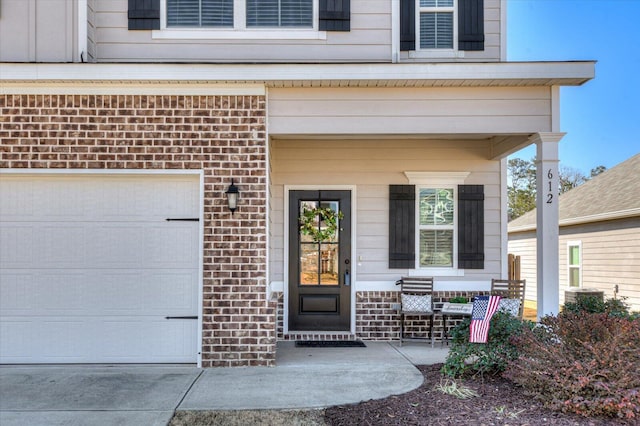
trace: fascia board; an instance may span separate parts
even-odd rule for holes
[[[0,81],[33,82],[39,81],[76,82],[82,81],[129,82],[165,82],[180,83],[187,82],[262,83],[267,85],[275,83],[318,82],[333,82],[342,84],[346,81],[367,81],[373,87],[378,82],[401,81],[405,87],[425,85],[431,82],[447,80],[454,85],[477,85],[496,86],[532,82],[536,85],[580,85],[595,77],[595,61],[572,61],[568,62],[519,62],[473,63],[389,64],[133,64],[127,63],[111,64],[53,64],[31,63],[0,63]]]

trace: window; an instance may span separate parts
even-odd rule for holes
[[[311,0],[247,0],[247,4],[246,23],[247,27],[312,27],[313,9],[313,5]]]
[[[278,28],[282,27],[293,28],[313,28],[313,12],[314,0],[243,0],[234,2],[234,0],[166,0],[166,26],[170,28],[191,27],[214,28]],[[237,16],[243,18],[238,20]]]
[[[233,11],[233,0],[167,0],[167,27],[233,27],[234,16]]]
[[[568,286],[572,288],[578,288],[582,286],[581,262],[581,242],[568,242]]]
[[[389,234],[388,257],[390,269],[418,270],[415,272],[443,276],[463,276],[466,269],[484,269],[485,260],[484,249],[484,185],[464,184],[469,172],[436,172],[404,171],[409,184],[389,184]],[[428,272],[419,270],[428,268]]]
[[[419,262],[418,267],[422,268],[439,267],[453,268],[454,264],[455,238],[455,204],[454,188],[419,188],[417,200],[418,204],[418,256]]]
[[[419,49],[454,49],[455,13],[455,7],[454,0],[417,0],[419,9],[417,28],[419,28]]]

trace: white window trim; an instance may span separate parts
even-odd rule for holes
[[[566,272],[567,274],[567,278],[566,287],[569,289],[578,289],[583,287],[583,262],[582,241],[567,241],[567,268]],[[573,268],[577,268],[579,272],[579,287],[573,287],[570,285],[571,269]],[[571,259],[571,247],[575,247],[577,245],[579,253],[579,265],[571,265],[570,261]]]
[[[246,0],[234,0],[234,28],[170,28],[166,26],[167,19],[166,0],[161,0],[160,7],[161,30],[152,30],[152,39],[167,40],[177,39],[192,40],[244,40],[249,39],[284,40],[288,39],[305,40],[327,40],[326,31],[318,31],[319,5],[319,0],[313,0],[312,27],[307,29],[295,28],[287,29],[279,28],[246,28]]]
[[[416,196],[415,207],[416,211],[415,234],[416,248],[415,246],[416,259],[415,268],[409,272],[409,275],[421,275],[428,274],[434,276],[450,276],[459,277],[464,276],[465,270],[457,267],[457,255],[458,223],[457,216],[458,212],[457,189],[458,185],[464,184],[470,172],[426,172],[404,171],[409,183],[416,186]],[[420,188],[440,188],[445,187],[452,187],[454,192],[453,247],[453,267],[419,267],[419,252],[419,235],[420,231],[419,218],[419,194]]]
[[[409,57],[418,59],[421,58],[464,58],[464,51],[457,50],[458,42],[458,0],[453,0],[453,7],[420,7],[420,0],[415,0],[416,2],[415,24],[416,32],[416,51],[409,51]],[[436,49],[432,48],[428,49],[422,49],[420,45],[421,36],[420,35],[421,32],[420,17],[421,12],[453,12],[453,48],[449,49]]]

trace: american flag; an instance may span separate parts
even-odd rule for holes
[[[488,335],[489,327],[491,318],[498,309],[501,297],[499,296],[477,296],[474,300],[470,328],[470,343],[486,343]]]

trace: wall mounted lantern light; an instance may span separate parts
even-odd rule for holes
[[[239,195],[239,192],[238,187],[234,185],[234,183],[233,178],[231,184],[226,192],[227,199],[228,203],[228,207],[232,214],[233,216],[233,214],[237,208],[237,203]]]

